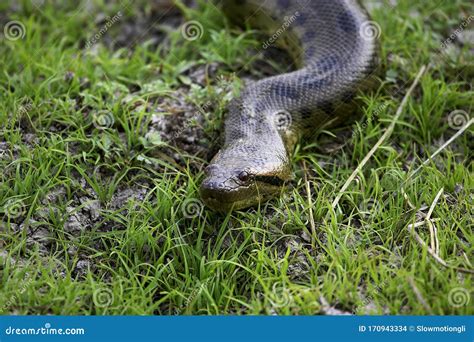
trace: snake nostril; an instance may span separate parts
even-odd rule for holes
[[[209,180],[205,180],[201,185],[200,192],[202,197],[206,199],[213,200],[217,200],[216,195],[216,191],[218,191],[219,187],[218,183],[214,181]]]

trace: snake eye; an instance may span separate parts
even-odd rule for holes
[[[242,173],[241,171],[237,177],[240,180],[238,181],[244,182],[244,183],[249,181],[251,177],[251,175],[246,171],[242,171]]]

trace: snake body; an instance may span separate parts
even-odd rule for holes
[[[201,197],[207,205],[215,210],[224,211],[252,206],[273,197],[281,191],[282,187],[291,176],[290,155],[299,139],[314,132],[322,126],[332,126],[343,123],[352,118],[357,105],[354,100],[357,93],[373,88],[377,84],[375,75],[379,65],[379,48],[376,33],[366,12],[356,0],[226,0],[224,9],[234,21],[269,30],[273,41],[287,47],[298,67],[295,71],[263,79],[248,85],[239,96],[230,102],[225,123],[224,144],[206,169],[206,177],[200,187]]]

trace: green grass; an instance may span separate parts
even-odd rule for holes
[[[377,94],[364,94],[365,118],[347,127],[319,134],[316,140],[300,144],[293,156],[295,177],[279,198],[252,209],[221,215],[202,207],[197,191],[211,147],[215,151],[226,103],[239,88],[241,76],[261,77],[268,68],[276,72],[287,70],[283,62],[271,61],[258,51],[263,34],[232,27],[210,3],[197,10],[186,10],[187,20],[198,20],[205,30],[201,40],[186,41],[179,30],[166,28],[159,45],[151,41],[153,19],[143,28],[132,47],[109,49],[104,42],[120,35],[121,27],[153,13],[149,1],[107,4],[98,0],[91,4],[59,1],[35,6],[29,1],[7,1],[0,4],[0,24],[18,19],[26,28],[26,36],[15,41],[0,37],[0,64],[0,162],[0,312],[8,314],[326,314],[327,304],[345,312],[386,314],[474,314],[471,304],[452,305],[453,290],[472,298],[473,276],[459,272],[457,268],[473,269],[473,224],[472,127],[419,171],[412,172],[456,132],[447,118],[456,109],[471,114],[474,104],[472,47],[452,43],[440,54],[439,46],[474,10],[471,1],[401,1],[392,9],[384,2],[370,11],[381,27],[383,58],[387,75]],[[194,145],[202,146],[203,153],[189,153],[149,132],[154,114],[170,117],[179,114],[178,103],[190,112],[203,112],[204,121],[186,120],[187,129],[203,132]],[[341,199],[335,211],[330,206],[339,190],[389,125],[402,98],[421,66],[429,65],[390,138],[380,147]],[[410,234],[406,226],[422,220],[441,188],[445,190],[433,210],[439,245],[439,255],[450,267],[441,266]],[[84,44],[104,25],[94,23],[99,12],[113,17],[120,10],[123,16],[88,50]],[[204,86],[196,83],[189,70],[208,70],[217,65],[217,71],[204,78]],[[417,227],[417,233],[430,244],[429,226]],[[180,155],[180,163],[172,159],[172,153]],[[127,197],[127,188],[139,195]]]

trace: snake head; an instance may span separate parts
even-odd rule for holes
[[[213,159],[205,171],[206,177],[201,186],[200,190],[203,201],[211,208],[218,211],[224,211],[237,210],[256,205],[273,197],[279,192],[286,181],[290,178],[291,172],[289,160],[285,149],[282,144],[280,149],[276,148],[275,144],[249,143],[239,143],[224,147]]]

